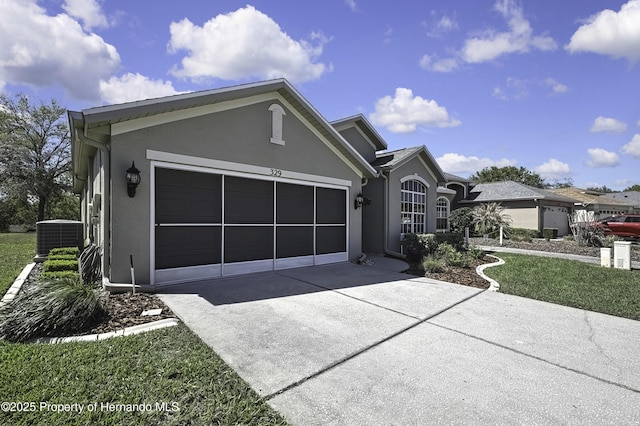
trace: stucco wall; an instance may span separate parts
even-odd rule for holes
[[[129,253],[134,255],[137,283],[148,283],[150,279],[150,175],[150,162],[146,157],[147,149],[178,154],[259,166],[280,170],[284,179],[289,171],[343,179],[353,183],[349,191],[349,256],[354,260],[361,252],[361,209],[353,210],[353,200],[361,188],[361,178],[295,116],[286,104],[274,100],[241,107],[204,116],[190,118],[120,134],[114,135],[111,142],[112,168],[112,257],[111,280],[115,282],[130,282],[129,263]],[[271,112],[267,109],[274,102],[282,105],[286,113],[283,128],[284,146],[270,143],[271,131]],[[135,198],[128,198],[126,190],[125,171],[133,161],[141,172],[142,180],[138,187]]]
[[[389,205],[388,228],[388,249],[395,252],[400,252],[401,224],[401,179],[410,176],[418,176],[428,183],[427,193],[426,218],[426,232],[431,233],[436,233],[436,213],[437,183],[422,163],[419,158],[414,158],[400,167],[390,172],[388,181],[389,189]]]
[[[385,207],[384,190],[384,181],[381,177],[377,179],[370,179],[367,185],[363,187],[363,195],[367,198],[371,200],[371,205],[363,207],[362,246],[363,251],[369,253],[384,253],[384,211]]]
[[[339,132],[369,163],[376,159],[375,149],[363,136],[357,129],[352,127]]]

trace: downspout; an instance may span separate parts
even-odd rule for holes
[[[393,251],[388,248],[388,235],[389,205],[389,179],[381,169],[380,174],[384,180],[384,203],[385,207],[383,211],[384,211],[384,254],[403,259],[405,259],[407,255]]]
[[[108,284],[109,280],[107,272],[110,264],[110,241],[111,237],[110,233],[110,196],[111,192],[110,177],[110,154],[108,145],[92,139],[85,135],[84,132],[80,132],[75,127],[75,136],[83,143],[98,149],[101,151],[103,157],[104,185],[102,199],[102,216],[101,221],[103,228],[103,249],[102,264],[103,288]]]

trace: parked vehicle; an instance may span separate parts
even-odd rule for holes
[[[598,223],[602,225],[605,235],[614,235],[625,238],[631,238],[640,239],[640,214],[626,214],[623,215],[608,217],[598,220]]]

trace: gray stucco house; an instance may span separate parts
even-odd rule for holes
[[[513,227],[535,230],[541,233],[544,228],[557,228],[559,237],[569,234],[569,225],[568,216],[572,211],[574,200],[563,195],[546,190],[529,186],[518,182],[510,181],[483,183],[478,184],[470,190],[467,199],[460,201],[460,205],[472,207],[483,203],[498,202],[505,209],[505,213],[511,217]]]
[[[435,232],[445,202],[453,198],[455,192],[438,186],[446,179],[426,147],[382,153],[388,145],[362,115],[330,123],[288,82],[280,79],[225,88],[68,112],[72,141],[74,191],[80,194],[86,243],[91,241],[103,248],[103,274],[106,287],[131,283],[130,256],[134,259],[136,283],[148,287],[223,276],[356,260],[362,252],[399,253],[402,232]],[[138,171],[141,181],[132,191],[126,180],[127,171]]]

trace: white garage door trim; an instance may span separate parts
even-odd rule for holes
[[[322,177],[265,168],[259,168],[263,174],[249,173],[245,171],[229,170],[230,163],[225,163],[225,168],[221,169],[161,161],[151,161],[150,178],[150,186],[152,190],[150,196],[150,276],[152,285],[165,285],[183,282],[264,271],[283,269],[348,261],[349,233],[349,187],[352,182],[328,177]],[[279,227],[288,226],[278,224],[275,215],[273,225],[274,231],[274,250],[272,259],[257,260],[242,262],[226,263],[224,257],[224,235],[221,242],[223,253],[220,264],[204,265],[163,269],[156,269],[156,213],[155,209],[156,203],[156,168],[160,168],[205,173],[223,176],[235,177],[274,182],[274,189],[278,183],[286,183],[314,187],[314,213],[316,210],[317,188],[337,189],[345,192],[345,224],[318,224],[314,214],[313,237],[314,254],[287,258],[277,258],[275,233]],[[316,254],[316,230],[323,226],[345,226],[345,251],[326,254]],[[306,180],[294,179],[287,177],[292,175],[303,176]],[[212,225],[226,227],[232,226],[223,224],[202,224],[201,226]],[[171,226],[193,226],[193,224],[171,224]],[[276,194],[274,190],[274,211],[276,208]],[[349,185],[337,185],[336,180]],[[246,169],[245,165],[240,165],[242,169]],[[266,169],[270,175],[264,175]],[[254,166],[248,166],[255,171]]]

